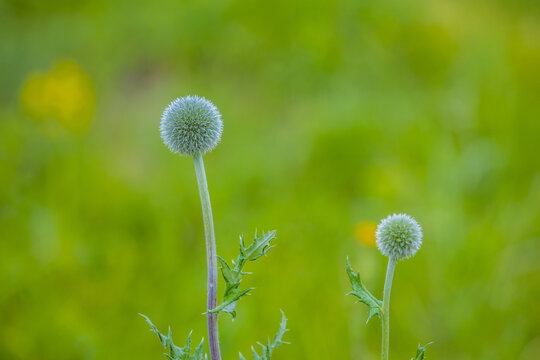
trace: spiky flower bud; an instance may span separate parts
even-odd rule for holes
[[[412,257],[420,248],[422,244],[422,230],[420,226],[411,216],[404,214],[393,214],[382,220],[377,228],[376,235],[376,244],[383,255],[394,258],[398,260],[406,259]]]
[[[170,150],[181,155],[190,155],[203,154],[214,149],[221,139],[223,129],[223,125],[220,112],[211,102],[203,97],[189,95],[175,100],[165,109],[162,116],[160,126],[161,137]]]

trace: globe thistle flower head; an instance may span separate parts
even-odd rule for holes
[[[175,99],[164,111],[161,120],[160,127],[160,131],[163,141],[169,148],[173,152],[182,155],[190,155],[203,154],[212,150],[216,147],[222,137],[223,126],[221,115],[217,108],[208,100],[203,97],[189,95],[184,97]]]
[[[376,242],[377,246],[383,255],[400,260],[409,258],[415,255],[422,245],[422,230],[420,226],[411,216],[404,214],[393,214],[382,220],[378,226],[376,233]]]

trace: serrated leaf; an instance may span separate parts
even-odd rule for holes
[[[282,317],[278,331],[271,342],[269,338],[266,345],[258,343],[261,348],[261,355],[259,355],[253,347],[251,348],[252,352],[253,360],[271,360],[272,352],[279,346],[289,343],[282,341],[283,335],[289,330],[286,329],[287,319],[282,311]],[[239,356],[240,360],[246,360],[240,352]]]
[[[210,313],[218,313],[222,311],[229,313],[235,320],[236,314],[235,309],[237,301],[241,298],[249,293],[253,288],[250,288],[243,290],[236,288],[230,290],[228,294],[225,295],[220,305],[213,309],[207,312]]]
[[[218,260],[220,264],[221,268],[222,275],[224,279],[227,284],[233,284],[238,282],[237,275],[237,273],[232,269],[230,267],[226,261],[222,257],[218,256]]]
[[[172,332],[169,326],[168,335],[166,336],[161,334],[157,328],[150,320],[146,315],[140,314],[146,321],[150,325],[151,329],[158,337],[161,343],[164,348],[169,350],[169,354],[164,355],[170,360],[207,360],[206,354],[203,354],[203,345],[204,339],[201,340],[201,342],[197,347],[191,356],[191,331],[189,334],[187,339],[186,344],[183,348],[177,346],[173,343],[172,336]]]
[[[192,358],[193,360],[200,359],[207,359],[206,355],[203,352],[204,339],[203,338],[195,350],[192,356]]]
[[[230,314],[234,319],[236,315],[235,309],[238,300],[249,293],[253,288],[242,290],[239,288],[243,275],[248,274],[242,271],[247,261],[254,261],[267,253],[271,247],[270,241],[275,238],[276,232],[271,231],[260,236],[256,233],[253,241],[247,248],[242,237],[240,237],[240,250],[236,261],[232,261],[233,267],[228,264],[226,260],[218,256],[218,260],[221,267],[221,271],[225,284],[225,291],[221,303],[216,307],[208,311],[208,313],[216,313],[225,312]]]
[[[152,331],[157,335],[160,341],[164,347],[167,347],[168,343],[167,338],[159,332],[159,331],[151,321],[148,317],[142,314],[138,314],[143,317],[150,326]]]
[[[347,257],[346,267],[347,273],[349,277],[352,287],[352,291],[347,295],[355,295],[359,300],[357,301],[366,304],[369,308],[369,314],[366,323],[372,318],[376,315],[380,317],[382,313],[382,301],[378,300],[375,296],[370,293],[362,282],[360,278],[359,274],[354,272]]]
[[[285,313],[281,312],[282,316],[282,317],[278,331],[274,337],[273,341],[271,346],[270,346],[272,351],[279,346],[285,344],[287,344],[287,342],[283,342],[282,339],[284,335],[288,330],[286,327],[287,323],[287,319],[284,314]]]
[[[272,246],[270,246],[270,241],[275,238],[276,234],[276,230],[274,230],[267,233],[263,233],[262,237],[258,237],[256,231],[254,240],[251,245],[245,248],[242,239],[240,246],[240,253],[243,253],[246,259],[246,260],[253,261],[264,255],[269,251]]]
[[[424,359],[424,355],[427,348],[433,342],[431,342],[422,347],[419,344],[417,350],[416,355],[413,359],[412,357],[411,360],[422,360]]]

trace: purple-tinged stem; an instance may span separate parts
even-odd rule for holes
[[[195,168],[202,208],[205,236],[207,259],[207,310],[213,310],[217,305],[217,259],[213,219],[210,199],[203,161],[202,154],[199,153],[193,156]],[[218,325],[218,313],[207,313],[207,320],[209,341],[210,355],[211,360],[221,360]]]

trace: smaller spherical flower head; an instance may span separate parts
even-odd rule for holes
[[[203,154],[212,150],[216,147],[221,138],[223,130],[223,125],[220,112],[211,102],[203,97],[189,95],[175,100],[165,109],[162,116],[160,126],[161,137],[170,150],[181,155],[190,155]]]
[[[376,242],[377,246],[383,255],[400,260],[409,258],[415,255],[422,245],[422,230],[420,226],[411,216],[404,214],[393,214],[382,220],[377,228],[376,235]]]

